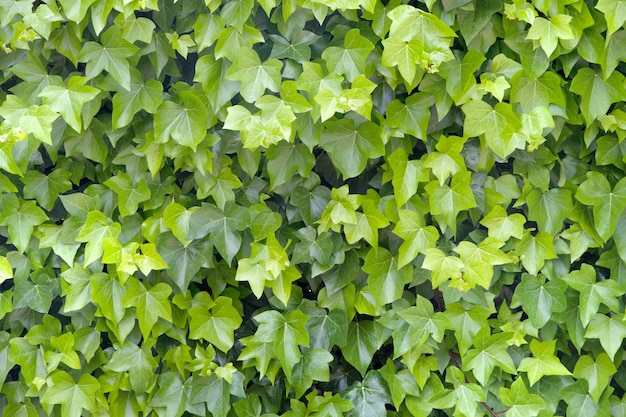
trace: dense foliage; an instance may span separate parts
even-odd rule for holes
[[[405,416],[626,416],[624,349],[626,272],[626,90],[625,86],[626,0],[591,0],[388,0],[0,0],[0,205],[0,413],[5,417],[63,416],[366,417]]]

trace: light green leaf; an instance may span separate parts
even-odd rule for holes
[[[604,314],[596,313],[591,320],[584,335],[585,338],[592,338],[599,339],[602,346],[611,359],[614,360],[616,354],[622,346],[623,339],[626,338],[626,325],[621,317],[614,316],[610,317]]]
[[[205,139],[209,121],[208,112],[205,106],[195,92],[187,91],[189,92],[181,92],[182,104],[175,103],[171,101],[165,101],[160,104],[154,118],[154,129],[155,137],[158,143],[167,143],[170,138],[174,140],[178,144],[189,147],[193,150]]]
[[[237,53],[236,57],[231,67],[226,73],[225,77],[230,80],[241,82],[240,93],[243,98],[249,103],[253,103],[264,94],[266,89],[276,92],[280,92],[280,86],[282,65],[281,61],[272,58],[262,62],[256,52],[250,48],[241,48]]]
[[[455,174],[452,178],[450,185],[445,185],[441,186],[437,181],[433,181],[426,185],[425,189],[429,196],[429,205],[432,214],[438,217],[440,227],[443,231],[448,226],[456,235],[457,225],[457,217],[460,212],[475,207],[476,203],[473,192],[470,187],[471,175],[469,171],[463,171]]]
[[[545,278],[542,274],[538,277],[528,274],[523,274],[522,279],[516,288],[511,303],[511,307],[515,307],[522,306],[529,318],[532,325],[536,328],[541,328],[552,318],[552,314],[565,311],[567,305],[566,298],[564,294],[567,288],[561,280],[553,280],[546,282]]]
[[[571,29],[570,24],[572,17],[568,15],[560,14],[549,17],[549,20],[542,17],[536,17],[529,30],[526,38],[537,41],[545,52],[547,56],[551,56],[558,44],[559,40],[571,40],[575,39],[574,34]]]
[[[324,59],[329,72],[333,72],[341,75],[345,75],[347,80],[352,82],[358,75],[366,72],[366,60],[370,52],[374,49],[374,45],[366,38],[361,35],[359,29],[352,29],[346,33],[343,41],[344,47],[331,46],[325,49],[322,53],[322,59]]]
[[[578,188],[575,196],[577,200],[586,205],[593,206],[593,210],[594,224],[597,232],[604,241],[607,241],[615,231],[619,217],[626,207],[626,179],[620,180],[612,189],[606,177],[598,172],[592,171],[587,174],[587,178]]]
[[[399,129],[402,133],[411,135],[426,141],[426,134],[430,117],[430,109],[434,103],[434,98],[432,94],[422,92],[418,92],[406,98],[403,104],[400,100],[394,100],[389,103],[386,109],[386,124],[391,127]]]
[[[581,356],[577,362],[573,372],[574,378],[582,378],[586,380],[588,384],[590,394],[596,403],[598,403],[602,394],[611,381],[612,377],[617,371],[616,367],[606,353],[603,352],[597,355],[595,362],[591,356],[587,355]]]
[[[132,390],[139,394],[145,393],[155,376],[154,371],[158,362],[152,355],[150,349],[144,348],[140,348],[132,343],[126,342],[123,347],[115,351],[109,361],[102,368],[106,370],[118,373],[127,372]]]
[[[54,170],[47,176],[37,171],[28,171],[22,179],[24,183],[24,198],[35,198],[42,207],[47,210],[51,210],[60,194],[73,188],[70,180],[72,174],[64,169],[60,168]]]
[[[8,232],[11,243],[22,253],[25,251],[29,243],[35,227],[47,221],[48,217],[37,205],[34,201],[27,201],[21,200],[14,194],[3,195],[2,203],[4,208],[0,214],[0,225],[4,226],[8,226]]]
[[[322,134],[321,141],[322,148],[328,152],[334,164],[343,175],[344,179],[355,177],[360,174],[364,170],[369,159],[376,158],[384,154],[384,145],[381,139],[381,130],[379,126],[372,122],[365,122],[357,126],[352,119],[342,119],[337,121],[331,121],[325,124],[325,128]],[[350,154],[350,158],[345,157]]]
[[[533,357],[527,357],[522,360],[518,367],[518,371],[527,373],[531,387],[545,375],[571,375],[570,371],[564,366],[554,354],[556,341],[549,341],[543,342],[533,339],[530,343],[530,347]]]
[[[526,231],[521,241],[516,245],[515,254],[519,256],[524,268],[532,275],[537,275],[539,270],[544,266],[546,260],[554,259],[557,257],[554,249],[553,238],[546,232],[540,232],[533,236],[530,231]]]
[[[211,343],[223,352],[227,352],[233,345],[234,341],[234,331],[239,328],[242,322],[242,318],[239,313],[232,305],[232,298],[219,296],[215,299],[215,303],[208,312],[205,307],[200,306],[192,307],[189,311],[190,323],[189,337],[193,339],[204,339]]]
[[[77,132],[83,132],[83,122],[85,118],[81,114],[84,106],[95,98],[101,92],[96,88],[85,84],[88,78],[77,76],[73,76],[69,78],[66,86],[50,85],[46,87],[39,93],[39,97],[43,97],[43,102],[48,105],[51,110],[59,113],[67,123],[71,127]]]
[[[496,366],[509,374],[516,374],[516,368],[511,357],[507,351],[509,345],[507,341],[510,336],[505,333],[490,334],[490,328],[485,326],[473,339],[474,349],[470,349],[463,357],[463,363],[462,367],[464,371],[471,370],[478,381],[482,386],[488,386],[488,381]]]
[[[92,413],[96,412],[98,408],[96,403],[97,395],[100,391],[100,384],[94,377],[88,374],[83,374],[77,382],[67,373],[63,371],[57,371],[47,381],[48,388],[41,399],[42,403],[47,404],[60,404],[62,415],[69,417],[80,417],[84,410]]]
[[[153,79],[143,80],[138,70],[131,68],[130,73],[129,89],[122,89],[114,94],[112,101],[113,106],[112,115],[112,123],[114,128],[121,128],[130,124],[137,113],[143,110],[151,114],[155,114],[162,101],[163,85],[159,82]]]
[[[402,296],[404,285],[410,283],[412,276],[412,267],[408,266],[399,267],[397,261],[388,250],[381,248],[371,248],[365,258],[365,263],[361,269],[369,274],[368,283],[371,293],[377,305],[381,307],[398,299]]]
[[[124,308],[135,307],[140,330],[145,340],[149,338],[153,327],[160,318],[167,321],[172,322],[171,305],[169,297],[172,291],[171,287],[162,282],[148,288],[141,282],[133,277],[129,277],[126,285],[127,291],[121,303]]]
[[[624,80],[624,76],[618,72],[613,72],[609,78],[604,80],[602,75],[589,68],[583,68],[578,71],[576,75],[572,80],[570,90],[575,93],[581,96],[581,101],[580,110],[588,124],[600,116],[606,114],[612,104],[622,100],[626,95],[626,91],[623,84]]]
[[[500,388],[500,397],[503,404],[509,407],[506,413],[506,417],[536,417],[540,412],[546,408],[546,404],[543,398],[538,395],[529,393],[522,378],[518,378],[512,383],[510,388],[504,387]]]

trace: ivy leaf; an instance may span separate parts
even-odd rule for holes
[[[131,80],[130,65],[127,59],[138,52],[139,48],[122,38],[120,26],[113,26],[101,34],[100,39],[102,43],[94,42],[86,42],[82,48],[78,60],[82,62],[86,63],[85,74],[88,79],[92,79],[105,70],[125,89],[130,91],[131,87]]]
[[[546,403],[542,397],[538,395],[529,393],[522,378],[518,378],[512,383],[510,388],[502,387],[499,392],[502,403],[509,407],[506,413],[506,417],[536,417],[540,412],[546,408]]]
[[[122,301],[123,308],[135,307],[140,330],[145,340],[149,339],[152,329],[160,318],[167,321],[172,322],[171,305],[169,299],[172,289],[166,284],[161,282],[155,285],[150,288],[146,288],[142,282],[132,277],[127,281],[127,291]]]
[[[448,226],[456,235],[457,223],[457,217],[460,212],[476,206],[476,202],[472,191],[470,187],[471,175],[468,171],[461,171],[453,176],[450,185],[441,185],[436,181],[427,184],[425,188],[429,196],[429,204],[431,213],[440,219],[440,227],[443,231]]]
[[[567,287],[562,280],[551,280],[546,283],[545,277],[541,275],[538,277],[528,274],[523,274],[520,284],[516,287],[510,307],[515,307],[522,306],[524,310],[529,317],[531,324],[536,328],[541,328],[552,318],[552,314],[565,311],[567,304],[565,294]]]
[[[581,96],[581,112],[587,122],[590,123],[600,116],[606,114],[612,104],[621,100],[626,96],[626,91],[623,84],[624,76],[618,72],[613,72],[609,78],[604,81],[602,75],[589,68],[583,68],[578,71],[576,75],[572,80],[570,90],[575,93]]]
[[[348,243],[352,244],[361,239],[365,239],[374,249],[378,248],[378,230],[386,227],[390,224],[386,217],[377,209],[377,204],[381,198],[372,190],[368,190],[368,194],[361,199],[361,208],[362,212],[356,212],[357,221],[356,224],[344,224],[344,232]]]
[[[426,252],[426,256],[422,265],[423,268],[432,271],[432,287],[437,288],[448,280],[459,281],[462,277],[462,271],[464,267],[463,261],[457,257],[453,256],[446,256],[446,254],[439,249],[435,248],[429,248]]]
[[[260,313],[253,318],[260,324],[254,336],[254,340],[262,342],[272,342],[274,351],[282,366],[283,371],[288,380],[291,380],[293,368],[301,360],[302,356],[299,346],[309,347],[309,336],[305,327],[308,317],[302,312],[298,310],[291,311],[284,314],[271,310]]]
[[[528,218],[537,222],[540,231],[545,231],[551,235],[555,235],[563,229],[563,222],[573,208],[571,191],[559,188],[554,188],[543,193],[538,189],[531,190],[526,199],[529,210]]]
[[[22,253],[25,251],[29,243],[35,227],[43,223],[48,220],[48,216],[40,209],[34,201],[27,201],[21,200],[14,194],[3,195],[3,209],[0,215],[0,225],[4,226],[8,226],[8,233],[12,244]]]
[[[285,183],[297,173],[304,178],[308,177],[315,164],[315,157],[307,147],[303,144],[295,144],[284,141],[280,141],[269,148],[265,154],[268,160],[267,167],[270,180],[270,188],[272,189]]]
[[[626,324],[620,319],[614,316],[612,317],[597,313],[592,318],[584,335],[585,338],[594,338],[599,339],[602,346],[611,359],[613,360],[617,351],[621,348],[623,340],[626,336]]]
[[[619,0],[599,0],[595,7],[597,9],[604,13],[608,28],[607,35],[607,41],[611,36],[612,34],[622,27],[626,19],[626,4]]]
[[[363,380],[355,383],[345,391],[344,398],[348,399],[354,405],[353,409],[347,412],[346,417],[368,416],[375,417],[385,417],[387,414],[385,406],[386,403],[391,403],[391,397],[386,383],[379,371],[369,371]]]
[[[145,393],[151,383],[154,376],[154,371],[157,365],[157,361],[146,347],[141,348],[127,341],[123,347],[115,351],[109,361],[103,367],[103,369],[117,373],[128,372],[129,379],[131,388],[137,393]]]
[[[211,255],[211,245],[208,239],[195,240],[185,247],[172,233],[163,233],[158,236],[156,242],[156,249],[168,266],[167,272],[176,284],[182,291],[186,291],[192,279],[204,264],[208,263]]]
[[[419,92],[408,96],[403,104],[400,100],[394,100],[389,103],[386,109],[386,125],[399,129],[402,133],[411,135],[426,141],[426,134],[430,117],[430,109],[434,103],[434,98],[432,94],[423,92]]]
[[[611,381],[611,378],[617,371],[613,362],[606,353],[602,352],[597,356],[595,361],[590,355],[584,355],[579,358],[574,369],[573,374],[574,378],[582,378],[587,381],[590,395],[596,403],[599,403],[602,394]]]
[[[154,120],[154,129],[155,137],[158,143],[167,143],[170,138],[180,145],[189,147],[195,151],[196,147],[205,139],[209,120],[207,109],[195,92],[187,91],[180,93],[182,104],[179,104],[172,101],[163,101],[158,108]]]
[[[343,175],[344,179],[352,178],[357,176],[365,169],[368,159],[375,158],[384,155],[384,145],[380,136],[380,127],[372,122],[365,122],[357,126],[352,119],[343,119],[339,120],[327,122],[321,138],[321,147],[328,152],[334,164]],[[345,157],[346,153],[350,155],[350,159]]]
[[[96,0],[87,0],[84,2],[75,2],[71,0],[60,0],[59,2],[65,16],[72,21],[79,23],[83,20],[88,11],[90,7]]]
[[[615,231],[619,217],[626,207],[626,180],[620,180],[612,189],[606,177],[598,172],[592,171],[587,174],[587,179],[579,186],[575,196],[577,200],[584,204],[593,206],[594,224],[597,232],[604,241],[607,241]]]
[[[249,103],[253,103],[264,94],[266,89],[276,92],[280,92],[280,87],[282,64],[279,60],[271,58],[262,62],[256,52],[250,48],[241,48],[237,53],[236,57],[232,65],[225,75],[226,79],[241,82],[240,93],[243,98]]]
[[[162,101],[163,85],[156,80],[152,79],[143,81],[141,75],[137,69],[133,68],[130,71],[130,78],[128,91],[123,89],[115,93],[112,100],[113,107],[112,116],[112,123],[114,128],[121,128],[130,124],[137,113],[143,110],[151,114],[155,114]]]
[[[542,268],[546,260],[557,258],[554,248],[552,236],[546,232],[540,232],[533,236],[530,231],[526,231],[521,241],[516,245],[515,254],[519,256],[524,268],[532,275],[537,275],[539,270]]]
[[[338,309],[334,309],[327,313],[325,309],[319,308],[308,310],[302,306],[309,319],[306,324],[306,326],[309,336],[311,348],[316,348],[323,349],[327,351],[331,350],[333,346],[345,346],[347,342],[347,338],[349,322],[348,316],[344,310]]]
[[[113,323],[117,324],[124,318],[125,310],[122,306],[122,301],[127,290],[121,285],[117,279],[104,273],[97,273],[90,276],[91,284],[91,295],[93,302],[97,304],[101,314]]]
[[[492,335],[489,327],[485,326],[473,339],[474,349],[470,349],[463,357],[463,371],[471,370],[478,381],[481,385],[486,386],[493,371],[496,366],[510,374],[516,375],[516,368],[511,357],[507,351],[509,345],[507,341],[510,336],[505,333],[498,333]]]
[[[530,343],[530,347],[533,357],[523,358],[518,367],[518,371],[527,373],[531,387],[545,375],[571,375],[570,371],[564,366],[554,354],[556,340],[543,342],[533,339]]]
[[[526,219],[522,214],[516,213],[508,215],[505,209],[501,206],[497,205],[479,222],[488,229],[488,235],[496,238],[504,242],[513,237],[517,239],[522,239],[524,232],[524,226]]]
[[[580,314],[583,326],[587,327],[591,319],[599,310],[600,302],[609,307],[614,312],[620,312],[620,307],[618,298],[625,292],[615,280],[608,280],[596,281],[596,272],[594,267],[583,263],[579,270],[573,271],[561,278],[569,285],[569,286],[579,292]]]
[[[326,65],[329,71],[346,76],[347,81],[353,81],[357,75],[365,73],[366,65],[366,60],[370,52],[374,49],[374,45],[366,38],[361,35],[359,29],[352,29],[346,33],[343,41],[344,47],[340,47],[332,46],[325,49],[322,53],[322,59],[326,60]]]
[[[521,122],[509,103],[501,102],[492,107],[487,103],[481,100],[473,100],[463,105],[462,110],[465,115],[464,132],[464,136],[469,137],[484,135],[487,144],[495,154],[504,159],[506,159],[515,149],[523,149],[526,144],[526,138],[518,133],[522,126]]]
[[[92,413],[96,412],[98,408],[96,403],[97,395],[100,390],[100,384],[94,377],[88,374],[83,374],[77,382],[67,373],[63,371],[58,371],[53,374],[47,382],[49,386],[42,398],[42,403],[47,404],[60,404],[62,414],[69,417],[80,417],[84,410]]]
[[[59,283],[55,276],[53,277],[49,268],[42,269],[28,280],[20,280],[15,285],[13,296],[13,308],[18,309],[18,308],[27,307],[34,311],[44,314],[48,312],[52,304],[53,300],[60,292]]]
[[[418,80],[418,64],[422,62],[422,46],[418,40],[414,39],[405,40],[400,38],[390,37],[382,40],[383,45],[382,64],[388,67],[397,67],[404,80],[410,85],[414,85]]]
[[[401,369],[396,372],[394,363],[389,358],[385,365],[379,371],[381,375],[387,383],[394,407],[398,409],[407,395],[419,396],[420,390],[415,378],[409,369]]]
[[[397,315],[409,324],[411,345],[416,348],[424,344],[431,336],[435,341],[440,342],[443,338],[444,333],[446,329],[450,324],[448,318],[441,312],[434,312],[433,306],[429,300],[417,294],[415,306],[399,311]]]
[[[50,85],[46,87],[39,93],[39,97],[43,97],[43,102],[48,105],[51,110],[59,113],[67,123],[71,127],[77,132],[83,132],[83,118],[81,114],[84,106],[95,98],[101,92],[96,88],[91,86],[85,85],[87,78],[78,76],[72,76],[67,81],[67,86]]]
[[[558,44],[559,40],[571,40],[575,39],[574,34],[571,29],[570,24],[572,17],[568,15],[560,14],[549,17],[549,20],[542,17],[536,17],[529,30],[526,38],[533,40],[538,41],[547,56],[551,56]]]
[[[294,387],[297,398],[301,397],[312,385],[313,381],[328,382],[330,379],[329,364],[334,358],[331,353],[323,349],[312,348],[304,350],[300,362],[294,366],[292,377],[292,384]]]
[[[370,320],[361,320],[357,322],[350,321],[347,336],[348,343],[344,346],[341,346],[341,350],[345,359],[353,366],[357,369],[362,376],[366,375],[367,370],[378,347],[378,341],[376,336],[377,332],[377,327],[381,327],[380,323]]]
[[[476,80],[474,74],[480,67],[486,58],[479,52],[471,48],[465,55],[459,63],[456,59],[444,62],[440,67],[441,76],[446,80],[446,90],[456,103],[460,105],[467,101],[468,98],[475,94]]]
[[[150,401],[150,406],[157,408],[164,408],[168,416],[180,417],[184,412],[186,403],[190,403],[191,387],[182,381],[180,375],[174,372],[164,372],[159,375],[158,384],[158,389]]]
[[[129,216],[134,214],[138,210],[139,204],[149,199],[151,195],[151,192],[143,178],[135,183],[133,182],[128,174],[123,172],[119,172],[114,176],[105,181],[104,184],[111,188],[118,196],[119,202],[118,208],[122,216]]]
[[[233,345],[234,341],[234,331],[240,327],[242,319],[238,312],[232,305],[232,298],[220,296],[215,299],[215,303],[209,311],[203,306],[192,307],[189,311],[190,323],[189,337],[193,339],[204,339],[211,343],[223,352],[227,352]]]
[[[369,274],[368,283],[371,293],[377,305],[381,307],[391,302],[400,298],[404,289],[404,285],[410,283],[412,276],[412,267],[409,266],[399,267],[397,261],[387,249],[381,248],[371,248],[365,258],[365,263],[361,269]]]
[[[230,384],[224,379],[212,375],[207,378],[194,377],[192,384],[190,396],[190,403],[196,403],[205,402],[206,406],[213,416],[218,417],[226,417],[231,408],[231,392],[232,388]]]
[[[24,197],[29,198],[35,198],[42,207],[47,210],[52,210],[53,206],[60,194],[73,188],[70,179],[72,175],[69,171],[60,168],[54,170],[47,176],[37,171],[28,171],[22,179],[24,183]]]
[[[399,220],[393,230],[394,234],[400,237],[404,240],[399,249],[397,264],[400,269],[417,258],[418,254],[426,254],[427,250],[434,247],[439,237],[437,229],[433,226],[426,226],[423,217],[416,212],[411,210],[399,210]]]
[[[89,213],[85,222],[77,236],[76,240],[80,242],[86,242],[84,265],[90,264],[102,256],[104,249],[104,243],[107,238],[117,238],[121,232],[121,225],[116,222],[109,224],[109,220],[104,214],[96,210]]]

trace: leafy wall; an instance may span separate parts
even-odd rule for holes
[[[626,416],[624,355],[626,268],[626,135],[625,88],[626,0],[513,0],[512,4],[496,0],[183,0],[0,0],[0,191],[0,413],[6,417],[64,416],[367,417],[402,416]]]

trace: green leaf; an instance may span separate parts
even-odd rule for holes
[[[112,123],[114,128],[121,128],[130,124],[136,114],[143,110],[151,114],[155,114],[163,100],[162,96],[163,90],[163,85],[159,82],[153,79],[147,80],[143,80],[138,70],[131,68],[130,73],[129,89],[122,89],[116,92],[112,100],[113,107],[112,116]]]
[[[545,231],[551,235],[555,235],[563,229],[563,222],[573,208],[572,198],[572,194],[569,190],[557,188],[553,188],[544,193],[537,189],[531,190],[526,199],[529,210],[528,219],[537,222],[540,231]]]
[[[205,139],[209,120],[207,109],[195,92],[186,91],[180,93],[182,100],[182,104],[176,103],[172,101],[164,101],[159,105],[154,118],[154,129],[155,137],[158,143],[167,143],[170,138],[180,145],[189,147],[195,151],[196,147]]]
[[[476,95],[476,80],[474,74],[480,67],[486,58],[479,52],[472,49],[466,53],[461,62],[455,60],[451,60],[443,63],[440,68],[441,75],[446,81],[446,90],[453,99],[456,104],[460,105],[466,102],[468,98]]]
[[[82,48],[78,60],[85,63],[85,74],[88,79],[92,79],[105,70],[125,89],[130,91],[131,87],[131,78],[130,65],[127,59],[136,54],[140,49],[122,38],[120,27],[114,26],[101,34],[100,38],[102,43],[94,42],[86,42]]]
[[[14,194],[3,195],[2,203],[4,208],[0,214],[0,225],[4,226],[8,226],[8,232],[11,243],[22,253],[25,251],[29,243],[35,227],[43,223],[48,220],[48,216],[32,201],[27,201],[21,200]]]
[[[265,154],[268,160],[267,167],[270,180],[270,188],[273,189],[281,185],[286,183],[297,173],[302,177],[308,178],[315,164],[315,157],[307,147],[303,144],[297,144],[280,141],[269,148]]]
[[[374,123],[368,121],[356,126],[355,122],[351,119],[342,119],[340,120],[327,122],[321,138],[321,146],[330,156],[333,163],[342,174],[345,179],[356,177],[363,172],[369,159],[380,157],[384,154],[384,145],[381,139],[380,127]],[[345,157],[346,153],[350,155],[350,159]]]
[[[118,196],[119,202],[118,208],[122,216],[129,216],[133,214],[137,211],[139,204],[150,199],[151,193],[144,179],[142,179],[134,183],[131,179],[129,175],[123,172],[119,172],[118,174],[103,182],[104,184],[111,188]]]
[[[626,95],[626,91],[623,84],[624,76],[617,72],[613,72],[609,78],[604,81],[602,75],[589,68],[581,68],[572,80],[570,90],[575,93],[581,96],[581,111],[587,123],[591,123],[595,119],[602,115],[606,114],[612,104],[623,99]]]
[[[151,383],[154,376],[154,371],[157,365],[157,361],[152,355],[149,349],[145,348],[141,348],[127,341],[123,347],[115,351],[109,361],[102,367],[106,370],[118,373],[127,371],[131,389],[137,393],[145,393]]]
[[[457,217],[460,212],[475,207],[476,203],[473,193],[470,187],[471,177],[469,171],[463,171],[453,175],[450,185],[441,185],[436,181],[427,184],[425,188],[429,196],[429,204],[432,215],[438,216],[440,227],[443,231],[448,226],[456,235],[457,225]]]
[[[581,356],[577,362],[573,372],[574,378],[582,378],[586,380],[588,384],[590,394],[595,402],[598,403],[602,394],[611,381],[612,377],[617,371],[615,366],[608,356],[608,355],[602,352],[597,356],[595,361],[591,356],[587,355]]]
[[[214,417],[226,417],[231,408],[231,385],[225,380],[217,377],[214,375],[202,378],[194,377],[192,384],[191,396],[190,403],[206,402],[206,406]]]
[[[390,224],[386,217],[376,208],[380,198],[373,190],[368,190],[368,194],[361,199],[361,208],[362,212],[356,212],[357,221],[356,224],[344,224],[344,231],[347,242],[351,244],[355,243],[362,238],[369,243],[374,249],[378,248],[379,235],[378,230],[386,227]]]
[[[302,356],[299,346],[309,347],[309,336],[305,327],[308,317],[298,310],[291,311],[284,314],[271,310],[260,313],[253,318],[260,324],[254,336],[254,340],[264,342],[272,342],[274,351],[278,359],[281,363],[283,371],[288,380],[291,380],[293,368],[301,360]]]
[[[365,376],[374,355],[378,347],[378,341],[376,336],[377,332],[377,328],[381,326],[378,322],[368,320],[350,321],[346,339],[350,342],[340,348],[345,359],[358,370],[361,375]]]
[[[470,349],[463,357],[463,371],[471,370],[474,375],[480,384],[484,386],[488,386],[488,381],[496,366],[509,374],[516,374],[516,368],[511,357],[507,351],[509,345],[507,341],[510,336],[505,333],[490,334],[490,327],[484,327],[481,331],[477,333],[473,339],[474,349]]]
[[[169,268],[167,272],[181,291],[186,291],[193,278],[203,265],[210,262],[211,256],[211,244],[208,239],[195,240],[185,247],[172,233],[163,233],[158,236],[156,242],[156,249]]]
[[[595,7],[597,9],[604,13],[608,29],[607,34],[607,40],[616,31],[621,28],[626,20],[626,4],[620,0],[599,0]]]
[[[610,280],[606,280],[596,281],[596,272],[594,267],[583,263],[579,269],[571,272],[562,278],[569,286],[579,292],[579,302],[581,319],[583,326],[587,327],[592,317],[598,312],[601,302],[608,307],[614,312],[620,312],[620,307],[618,298],[624,294],[624,291],[616,281]]]
[[[42,403],[47,404],[60,404],[62,415],[70,417],[80,417],[85,410],[94,414],[98,409],[96,401],[100,388],[99,382],[92,376],[84,373],[77,382],[67,373],[63,371],[57,371],[47,380],[48,388],[41,399]]]
[[[575,39],[574,34],[571,29],[570,24],[572,17],[568,15],[560,14],[549,17],[549,20],[542,17],[536,17],[529,30],[526,38],[537,41],[545,52],[547,56],[551,56],[558,44],[559,40],[571,40]]]
[[[536,417],[540,412],[546,408],[546,404],[543,398],[538,395],[529,393],[522,378],[518,378],[512,383],[510,388],[502,387],[499,392],[502,403],[509,407],[506,413],[506,417]]]
[[[564,366],[554,354],[556,341],[549,341],[543,342],[533,339],[530,343],[530,347],[533,357],[523,358],[518,367],[518,371],[527,373],[529,381],[531,387],[545,375],[571,375],[570,371]]]
[[[280,92],[280,85],[282,65],[281,61],[272,58],[262,62],[257,53],[250,48],[241,48],[237,53],[236,57],[232,65],[225,75],[226,79],[241,82],[240,93],[243,98],[249,103],[253,103],[264,94],[266,89],[276,92]]]
[[[334,358],[331,353],[323,349],[311,348],[313,349],[305,349],[300,362],[294,366],[292,377],[293,384],[297,398],[301,397],[311,386],[313,381],[328,382],[330,379],[329,364]]]
[[[369,274],[368,283],[371,293],[377,306],[381,307],[398,299],[402,296],[404,285],[410,283],[412,276],[412,267],[408,266],[399,267],[397,261],[388,250],[381,248],[376,249],[372,247],[365,258],[365,263],[361,269]]]
[[[423,217],[416,212],[411,210],[399,210],[399,220],[393,230],[394,234],[400,237],[404,240],[399,249],[397,264],[400,269],[415,260],[419,254],[426,254],[428,249],[434,248],[439,236],[437,229],[433,226],[426,226]]]
[[[546,232],[540,232],[533,236],[530,231],[526,231],[520,242],[516,245],[515,254],[519,256],[522,264],[529,274],[537,276],[538,272],[544,265],[546,260],[554,259],[557,257],[555,251],[552,236]]]
[[[415,348],[425,344],[431,336],[435,341],[440,342],[443,338],[444,333],[446,329],[450,324],[448,318],[441,312],[435,312],[432,305],[429,300],[417,294],[416,305],[400,311],[399,310],[398,315],[403,320],[409,324],[409,328],[411,345]]]
[[[60,194],[69,190],[73,187],[70,180],[72,174],[68,171],[63,169],[56,169],[46,176],[37,171],[28,171],[22,179],[24,183],[24,196],[27,198],[35,198],[42,207],[47,210],[52,210],[53,206]]]
[[[497,104],[493,107],[481,100],[473,100],[463,105],[462,110],[465,115],[464,132],[464,136],[469,137],[484,135],[487,144],[492,151],[498,156],[505,159],[516,149],[523,149],[526,145],[527,138],[522,134],[520,134],[521,122],[509,103],[502,102]]]
[[[326,65],[329,71],[346,76],[347,81],[353,81],[357,75],[365,73],[367,57],[374,48],[374,45],[366,38],[361,35],[359,29],[352,29],[346,33],[343,41],[344,47],[331,46],[325,49],[322,53],[322,59],[326,60]]]
[[[430,94],[422,92],[418,92],[406,98],[403,104],[400,100],[394,100],[389,103],[386,109],[386,125],[399,129],[402,133],[411,135],[426,141],[426,134],[430,117],[430,109],[434,103],[434,97]]]
[[[100,92],[97,88],[84,84],[87,82],[87,78],[78,76],[72,76],[67,81],[66,86],[50,85],[46,87],[39,93],[39,97],[43,97],[43,103],[48,105],[51,110],[59,113],[66,122],[71,127],[77,132],[83,132],[83,124],[85,117],[81,115],[84,107],[87,103],[95,99]]]
[[[585,338],[594,338],[599,339],[602,346],[611,359],[612,361],[615,357],[615,355],[621,347],[624,338],[626,338],[626,324],[615,316],[609,317],[603,314],[596,313],[591,319],[584,335]]]
[[[34,311],[44,314],[48,312],[54,299],[60,292],[58,279],[54,276],[51,267],[38,270],[36,274],[34,272],[29,280],[21,280],[16,283],[13,295],[13,308],[18,309],[18,308],[27,307]]]
[[[80,242],[86,242],[84,264],[89,265],[101,257],[104,251],[104,243],[107,238],[117,238],[121,232],[121,226],[118,222],[109,223],[109,219],[100,211],[95,210],[88,213],[87,218],[75,239]]]
[[[150,288],[146,288],[143,283],[132,277],[130,277],[126,284],[127,291],[122,301],[123,308],[135,307],[140,330],[145,340],[148,339],[154,326],[160,318],[167,321],[172,322],[171,305],[169,299],[172,290],[166,283],[158,283]]]
[[[233,332],[241,326],[242,319],[239,313],[232,305],[232,298],[219,296],[215,299],[215,303],[208,312],[203,306],[192,307],[189,311],[190,323],[189,337],[193,339],[203,339],[208,341],[225,353],[233,346],[234,340]]]
[[[68,19],[73,21],[79,23],[83,20],[89,10],[90,6],[97,0],[89,0],[77,2],[70,0],[59,0],[63,13]]]
[[[509,238],[513,237],[517,239],[522,239],[524,232],[524,226],[526,219],[522,214],[516,213],[508,215],[505,209],[501,206],[497,205],[479,222],[486,227],[487,227],[489,236],[491,236],[506,242]]]
[[[344,398],[348,399],[355,407],[347,413],[346,417],[368,416],[375,417],[385,417],[387,414],[385,404],[391,403],[391,397],[386,382],[378,371],[369,371],[363,380],[356,382],[344,392]]]
[[[542,328],[552,317],[553,313],[557,313],[565,311],[567,304],[565,294],[567,287],[562,280],[551,280],[547,282],[542,274],[537,277],[529,274],[524,274],[520,283],[516,288],[510,307],[515,307],[522,306],[529,318],[532,325],[536,328]]]
[[[422,265],[423,268],[432,271],[432,287],[436,288],[450,279],[454,282],[462,281],[462,271],[464,267],[463,261],[457,257],[453,256],[446,256],[446,254],[439,249],[435,248],[429,248],[426,252],[426,256]]]
[[[620,180],[612,189],[606,177],[598,172],[592,171],[587,174],[587,179],[579,186],[575,196],[577,200],[586,205],[593,206],[594,224],[597,232],[604,241],[607,241],[615,231],[619,217],[626,207],[626,180]]]

